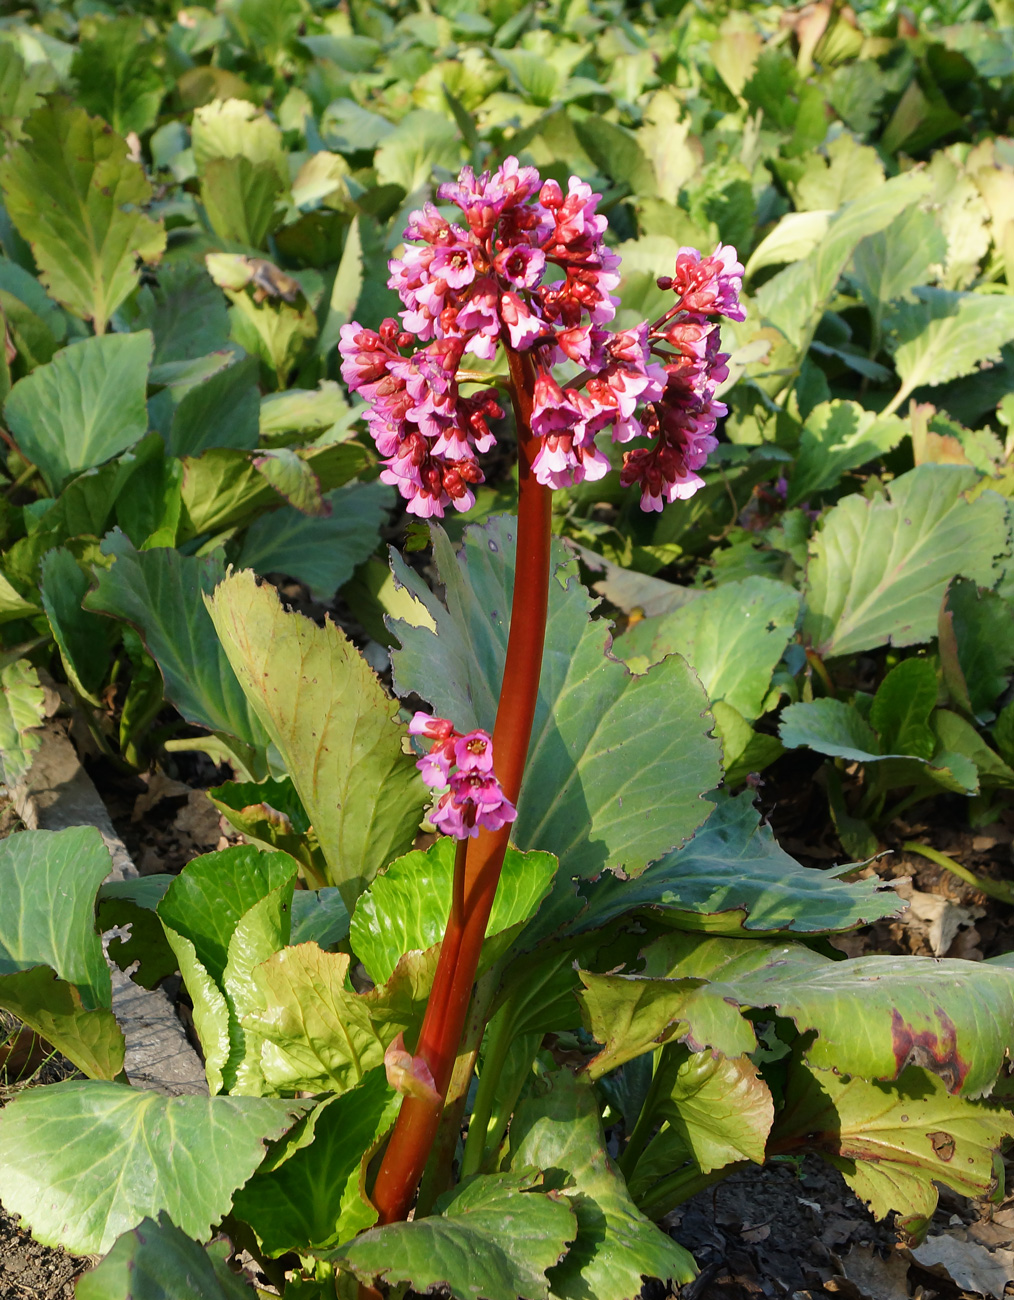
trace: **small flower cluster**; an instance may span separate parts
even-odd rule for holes
[[[417,712],[408,726],[409,734],[434,740],[431,750],[416,762],[425,783],[433,789],[447,788],[428,815],[431,823],[445,833],[460,839],[477,835],[480,826],[495,832],[516,819],[516,808],[506,797],[493,771],[491,736],[481,729],[463,734],[456,731],[450,721]]]
[[[495,443],[487,421],[503,416],[492,389],[462,397],[457,369],[465,352],[490,361],[499,345],[531,353],[536,375],[531,431],[543,441],[532,467],[538,481],[555,488],[604,477],[611,465],[594,440],[608,428],[617,444],[647,433],[655,446],[626,452],[621,481],[640,484],[644,509],[661,509],[662,503],[691,495],[703,483],[697,473],[715,444],[716,422],[727,410],[714,393],[727,374],[716,318],[745,319],[739,300],[743,271],[732,248],[720,245],[711,257],[681,248],[673,273],[658,282],[675,293],[675,305],[657,322],[615,332],[603,328],[616,314],[619,257],[603,242],[607,219],[596,211],[600,196],[578,177],[571,177],[566,195],[555,180],[542,181],[537,169],[509,157],[500,169],[477,176],[466,166],[456,182],[440,186],[437,197],[460,208],[465,224],[448,221],[432,203],[411,216],[405,237],[415,243],[390,264],[390,285],[405,303],[401,325],[389,319],[375,332],[352,322],[341,329],[342,374],[350,388],[370,402],[369,427],[384,460],[383,481],[397,485],[413,514],[440,516],[449,505],[462,511],[474,504],[473,486],[484,479],[476,457]],[[551,368],[567,361],[584,369],[561,387]],[[407,357],[402,353],[418,341],[426,345]]]

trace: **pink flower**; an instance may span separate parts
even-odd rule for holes
[[[457,732],[449,720],[430,717],[422,712],[416,713],[409,725],[409,733],[433,739],[435,743],[429,754],[416,762],[425,782],[433,788],[449,787],[430,812],[430,822],[447,834],[460,838],[477,835],[480,826],[495,831],[516,818],[516,808],[506,797],[493,772],[492,740],[487,732],[477,729],[463,735]]]
[[[685,247],[680,248],[669,284],[676,293],[682,310],[703,314],[722,314],[733,320],[741,321],[745,319],[745,311],[739,301],[744,271],[742,264],[737,260],[735,250],[720,243],[710,257],[703,258],[698,250]]]
[[[492,741],[488,733],[481,730],[475,730],[464,735],[455,741],[454,756],[459,768],[464,771],[488,772],[492,770]]]

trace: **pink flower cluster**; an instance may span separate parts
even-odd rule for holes
[[[463,734],[456,731],[450,721],[417,712],[408,726],[409,734],[434,740],[431,750],[416,762],[425,783],[433,789],[447,788],[428,815],[432,824],[445,833],[460,839],[477,835],[480,826],[495,832],[516,819],[516,808],[506,797],[493,771],[491,735],[480,729]]]
[[[616,314],[619,258],[603,241],[607,220],[595,210],[600,197],[578,177],[571,177],[566,195],[555,180],[542,181],[537,169],[509,158],[497,171],[477,176],[466,166],[456,182],[440,186],[437,197],[461,210],[465,223],[449,222],[432,203],[412,214],[404,236],[415,243],[390,264],[390,283],[405,304],[401,324],[387,319],[377,333],[353,322],[341,328],[342,377],[370,403],[369,427],[384,460],[383,480],[397,485],[413,514],[442,516],[447,506],[468,510],[483,476],[476,457],[495,444],[487,422],[503,415],[492,389],[462,397],[456,373],[465,353],[491,361],[499,345],[531,353],[536,375],[531,431],[543,441],[532,466],[537,480],[554,488],[602,478],[611,467],[595,438],[607,429],[618,444],[648,434],[655,445],[626,452],[621,481],[640,484],[646,510],[692,494],[703,483],[697,473],[716,444],[713,431],[726,408],[714,395],[727,373],[716,318],[745,319],[739,300],[743,271],[732,248],[720,244],[712,256],[681,248],[672,274],[658,283],[675,294],[674,306],[656,322],[617,332],[603,328]],[[554,378],[553,367],[568,362],[583,369],[570,381]],[[402,353],[418,341],[426,345],[409,356]]]

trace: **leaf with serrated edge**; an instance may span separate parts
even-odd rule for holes
[[[798,945],[762,945],[754,940],[713,939],[704,944],[692,936],[672,934],[647,947],[645,976],[626,977],[633,987],[657,977],[676,980],[666,1018],[665,1000],[657,993],[661,1029],[678,1020],[695,1050],[711,1045],[729,1056],[721,1036],[731,1032],[727,1008],[769,1008],[794,1021],[800,1034],[816,1033],[803,1052],[806,1063],[818,1069],[834,1069],[869,1079],[893,1080],[911,1063],[939,1075],[950,1091],[974,1097],[990,1093],[1006,1055],[1014,1048],[1014,970],[960,960],[874,955],[836,963]],[[697,977],[711,982],[687,994],[683,982]],[[581,975],[584,980],[617,980],[625,977]],[[602,1058],[596,1058],[599,1072],[605,1067]]]
[[[374,981],[380,983],[389,978],[403,952],[425,951],[442,940],[451,904],[456,839],[443,836],[425,852],[416,850],[394,861],[359,899],[351,924],[352,947]],[[489,966],[502,952],[505,944],[488,940],[514,937],[519,926],[532,917],[551,886],[558,865],[552,855],[535,852],[524,854],[508,847],[488,924],[479,970]]]
[[[139,163],[127,159],[127,143],[100,120],[63,98],[35,111],[24,123],[25,141],[9,151],[0,168],[0,184],[12,222],[32,247],[42,280],[50,294],[77,315],[94,321],[97,334],[102,334],[111,315],[139,282],[138,261],[157,262],[165,247],[165,230],[142,212],[152,190]]]
[[[322,951],[315,942],[286,947],[254,969],[253,979],[260,992],[260,1006],[247,1014],[243,1024],[261,1037],[261,1068],[268,1084],[280,1091],[329,1091],[344,1093],[359,1084],[366,1073],[383,1063],[385,1050],[400,1033],[408,1033],[418,1027],[435,972],[438,948],[404,956],[387,984],[359,995],[348,984],[349,955]]]
[[[120,618],[138,629],[164,677],[166,695],[188,721],[235,737],[256,748],[265,746],[268,738],[227,660],[203,603],[202,593],[212,591],[225,572],[220,553],[201,558],[161,548],[138,552],[118,528],[103,540],[103,554],[117,557],[109,569],[96,570],[96,588],[86,597],[85,608]]]
[[[403,729],[397,720],[397,705],[384,691],[374,672],[340,629],[329,621],[322,628],[298,614],[285,612],[273,587],[258,587],[254,574],[246,572],[225,579],[206,602],[228,659],[251,703],[275,744],[312,823],[333,878],[351,912],[360,893],[383,865],[410,847],[420,820],[425,791],[412,758],[401,752]]]
[[[26,457],[36,464],[54,495],[73,475],[97,466],[133,446],[146,434],[148,424],[145,395],[154,342],[150,331],[113,335],[82,340],[58,351],[49,363],[36,369],[14,386],[3,409],[10,429]]]
[[[688,839],[711,809],[701,793],[718,783],[719,745],[711,736],[706,697],[694,673],[679,656],[672,655],[641,676],[633,676],[609,654],[609,623],[588,617],[596,602],[574,577],[573,564],[559,542],[554,546],[546,641],[534,725],[514,836],[519,846],[549,850],[560,859],[560,877],[596,875],[607,867],[622,867],[629,876],[638,876],[648,863]],[[396,687],[402,693],[416,692],[462,731],[478,726],[492,730],[503,669],[513,586],[516,521],[509,515],[465,529],[463,551],[457,556],[442,528],[431,524],[436,564],[446,591],[446,608],[432,600],[436,631],[391,620],[391,627],[403,647],[392,654]],[[404,563],[393,560],[396,580],[412,588]]]
[[[325,1101],[313,1114],[313,1140],[298,1149],[269,1171],[259,1171],[236,1195],[233,1213],[251,1225],[264,1252],[273,1257],[291,1251],[326,1250],[352,1238],[375,1223],[378,1213],[365,1195],[363,1161],[396,1118],[402,1099],[389,1085],[383,1067],[376,1068],[352,1092]]]
[[[943,289],[922,287],[917,291],[919,302],[898,304],[890,323],[898,340],[894,355],[895,366],[903,383],[902,392],[907,393],[922,385],[935,386],[975,371],[986,358],[998,355],[1002,346],[1014,339],[1014,299],[1005,294],[954,293]]]
[[[836,400],[821,403],[808,415],[804,424],[795,465],[790,481],[786,501],[787,506],[795,506],[809,497],[836,487],[844,474],[879,458],[898,445],[909,430],[908,425],[897,416],[881,417],[863,409],[857,402]]]
[[[879,1219],[896,1209],[919,1231],[931,1219],[939,1198],[934,1183],[943,1182],[961,1195],[981,1199],[996,1189],[994,1158],[1005,1136],[1014,1132],[1011,1114],[1008,1109],[949,1095],[941,1078],[910,1067],[895,1084],[871,1083],[858,1078],[843,1078],[837,1071],[811,1070],[796,1062],[790,1071],[785,1107],[777,1119],[768,1154],[815,1151],[841,1171],[846,1180]]]
[[[664,1283],[688,1283],[697,1273],[690,1255],[637,1210],[622,1179],[605,1150],[597,1099],[589,1083],[561,1070],[547,1079],[548,1091],[522,1101],[513,1119],[510,1134],[510,1165],[516,1169],[532,1166],[550,1171],[546,1182],[565,1191],[577,1216],[578,1234],[567,1256],[551,1273],[552,1295],[559,1300],[632,1300],[640,1294],[644,1277],[658,1278]]]
[[[26,659],[18,659],[0,669],[0,776],[6,784],[13,785],[24,776],[41,744],[41,735],[35,730],[42,725],[45,715],[45,694],[34,666]]]
[[[572,896],[567,907],[563,898],[557,915],[540,913],[534,924],[541,935],[562,924],[566,934],[601,927],[624,913],[645,909],[653,920],[684,930],[734,935],[753,933],[759,935],[844,932],[897,913],[905,906],[890,887],[875,877],[851,882],[798,863],[778,845],[769,827],[761,821],[749,790],[733,798],[722,797],[710,818],[687,845],[654,864],[634,882],[607,877],[581,887],[588,901]]]
[[[229,1210],[235,1190],[248,1180],[264,1156],[264,1142],[279,1138],[312,1103],[247,1097],[167,1097],[113,1083],[72,1081],[23,1092],[0,1112],[0,1199],[9,1212],[20,1215],[40,1242],[80,1254],[105,1254],[120,1234],[163,1209],[187,1235],[204,1240]]]
[[[807,576],[805,633],[822,656],[831,657],[869,650],[885,644],[903,646],[931,640],[936,635],[939,606],[949,581],[958,573],[990,588],[1002,572],[995,559],[1008,550],[1008,528],[1003,498],[988,492],[969,502],[963,495],[980,480],[974,470],[928,463],[896,478],[889,487],[889,499],[878,491],[870,500],[858,494],[846,497],[829,512],[811,545]]]
[[[660,616],[642,619],[613,643],[612,653],[625,661],[643,653],[651,664],[674,652],[683,656],[697,672],[711,701],[724,701],[751,722],[761,714],[774,669],[794,631],[800,600],[798,592],[786,584],[761,577],[752,577],[723,584]]]
[[[75,1286],[74,1300],[254,1300],[254,1291],[225,1265],[224,1252],[214,1246],[206,1249],[176,1227],[162,1211],[156,1221],[148,1217],[118,1238],[108,1255],[93,1269],[84,1274]]]
[[[437,1202],[433,1215],[369,1231],[340,1253],[339,1262],[364,1280],[410,1281],[416,1291],[446,1288],[455,1300],[548,1300],[551,1288],[545,1272],[558,1262],[575,1232],[575,1217],[564,1195],[543,1193],[537,1172],[526,1170],[481,1176],[468,1180]]]

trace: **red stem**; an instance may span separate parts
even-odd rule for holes
[[[408,1213],[434,1141],[463,1032],[483,942],[510,835],[509,824],[496,833],[481,829],[477,837],[459,843],[452,906],[416,1050],[431,1070],[442,1104],[405,1096],[371,1196],[382,1224],[403,1220]],[[537,482],[530,468],[541,442],[530,430],[535,373],[530,357],[508,350],[519,444],[519,492],[516,563],[510,627],[493,741],[496,774],[509,800],[518,801],[535,712],[544,646],[550,574],[551,490]]]

